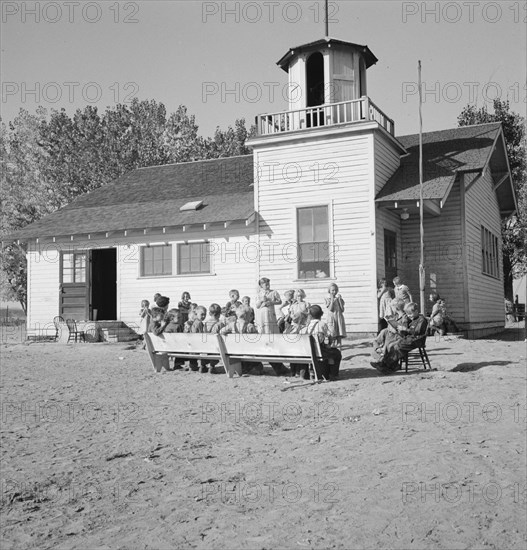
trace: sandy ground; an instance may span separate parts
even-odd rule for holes
[[[482,548],[517,549],[526,547],[526,346],[523,331],[511,329],[499,338],[484,340],[427,341],[434,372],[414,371],[383,377],[369,366],[367,341],[345,342],[341,381],[293,389],[266,366],[267,375],[237,378],[177,371],[154,374],[146,352],[129,349],[123,344],[1,344],[2,425],[1,496],[2,548],[149,548],[244,548],[251,549],[354,548],[361,549]]]

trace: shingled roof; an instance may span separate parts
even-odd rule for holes
[[[285,72],[287,72],[291,58],[296,55],[302,52],[306,52],[315,51],[320,48],[334,45],[343,46],[347,48],[358,49],[363,54],[366,64],[366,68],[368,68],[374,64],[376,64],[378,60],[367,45],[361,45],[337,39],[327,37],[313,42],[308,43],[289,49],[287,53],[283,55],[277,63]]]
[[[123,230],[143,229],[242,220],[247,220],[254,212],[253,169],[253,154],[243,156],[149,167],[131,171],[112,183],[81,196],[65,207],[2,239],[21,240]],[[203,201],[203,205],[196,210],[180,211],[180,207],[190,201]]]
[[[438,131],[423,133],[423,199],[446,200],[458,172],[465,172],[481,170],[486,166],[493,151],[495,143],[501,130],[501,123],[490,123]],[[401,164],[376,197],[377,202],[413,200],[419,200],[419,133],[396,138],[405,148],[409,154],[401,158]]]

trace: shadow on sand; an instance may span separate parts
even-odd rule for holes
[[[476,371],[482,368],[490,366],[505,366],[519,363],[516,360],[515,362],[509,361],[486,361],[488,362],[470,363],[461,363],[449,371],[452,372],[469,372]]]

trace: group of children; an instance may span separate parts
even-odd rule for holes
[[[458,332],[458,328],[452,318],[447,314],[445,301],[436,292],[430,293],[429,300],[432,304],[432,309],[429,319],[420,314],[418,305],[412,301],[412,297],[408,287],[404,285],[400,277],[396,277],[392,280],[395,287],[391,287],[383,278],[379,283],[378,299],[379,303],[379,333],[373,341],[373,347],[371,365],[381,372],[391,372],[398,369],[400,360],[409,351],[422,345],[427,334],[438,334],[442,336],[447,332]]]
[[[218,303],[212,303],[208,308],[192,303],[190,292],[183,292],[177,308],[169,309],[169,298],[156,294],[154,298],[155,306],[151,308],[148,299],[141,302],[139,334],[149,332],[159,335],[163,333],[209,333],[216,334],[272,332],[269,328],[268,319],[264,316],[257,319],[249,297],[245,296],[240,300],[240,293],[234,289],[229,292],[229,300],[223,308]],[[346,334],[344,316],[344,302],[336,284],[330,284],[325,302],[327,322],[322,322],[323,310],[319,305],[310,305],[306,300],[306,294],[303,289],[289,290],[284,293],[285,300],[283,304],[278,293],[264,288],[269,287],[269,279],[261,279],[260,284],[262,292],[256,304],[259,313],[270,308],[275,315],[275,305],[281,311],[276,321],[277,332],[296,334],[316,334],[321,344],[323,355],[328,356],[328,361],[333,367],[329,373],[332,379],[338,378],[341,354],[338,348]],[[185,369],[213,373],[215,363],[204,364],[191,361]],[[277,375],[289,374],[288,370],[281,364],[271,364]],[[295,365],[291,365],[291,374],[300,377],[306,377],[306,373]],[[264,367],[259,364],[251,367],[261,373]]]

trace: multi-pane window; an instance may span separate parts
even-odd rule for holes
[[[62,258],[62,283],[86,283],[86,253],[63,253]]]
[[[210,247],[209,243],[206,242],[202,243],[178,244],[178,274],[189,274],[210,273],[211,269],[210,260]]]
[[[500,271],[499,266],[499,252],[498,237],[481,225],[481,242],[482,264],[482,272],[493,277],[499,278]]]
[[[330,276],[330,252],[329,239],[328,206],[317,206],[319,207],[299,208],[297,212],[298,228],[298,244],[299,248],[298,279],[324,278]]]
[[[155,276],[172,275],[172,245],[157,245],[155,246],[147,246],[141,248],[141,276]]]

